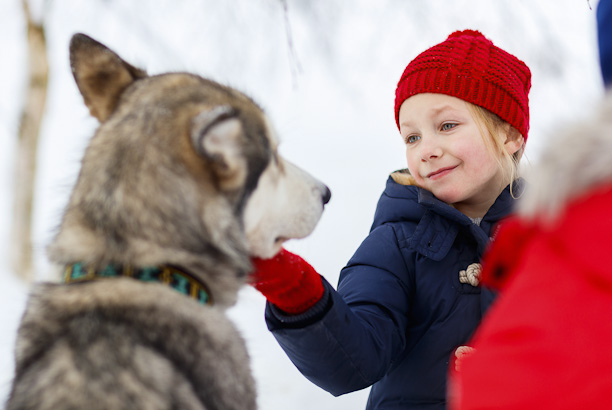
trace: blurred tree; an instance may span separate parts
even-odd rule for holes
[[[11,266],[14,272],[25,280],[30,281],[34,279],[32,249],[32,220],[36,167],[37,151],[40,129],[44,113],[47,93],[48,77],[48,67],[45,32],[42,22],[35,22],[29,6],[28,0],[22,0],[24,14],[27,20],[28,63],[29,75],[25,101],[21,114],[16,155],[15,159],[13,216],[11,234]]]

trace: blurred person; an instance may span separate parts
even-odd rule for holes
[[[497,238],[484,260],[483,283],[502,291],[471,342],[473,350],[469,356],[462,359],[460,369],[451,369],[449,396],[452,410],[487,409],[609,409],[612,390],[612,222],[612,96],[610,89],[612,77],[612,0],[600,0],[597,15],[601,67],[607,94],[597,113],[581,123],[565,128],[545,151],[539,163],[532,171],[529,187],[518,206],[518,215],[501,224]]]
[[[494,293],[478,286],[479,261],[498,221],[510,213],[523,184],[517,173],[517,164],[522,156],[529,129],[528,94],[531,82],[530,70],[521,60],[496,46],[479,31],[467,30],[453,33],[444,41],[422,52],[407,65],[396,87],[395,119],[405,146],[408,169],[391,174],[379,201],[370,232],[341,273],[337,291],[302,258],[285,250],[271,259],[254,261],[253,285],[267,298],[266,324],[294,364],[311,381],[335,396],[372,386],[366,409],[442,409],[446,407],[446,380],[449,363],[458,348],[469,340],[494,297]]]
[[[600,0],[597,9],[597,19],[598,39],[600,63],[603,78],[605,86],[609,88],[612,84],[612,1],[608,0]]]

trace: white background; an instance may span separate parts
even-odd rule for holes
[[[403,147],[394,122],[393,105],[395,85],[406,64],[421,51],[445,39],[452,31],[467,28],[480,30],[497,44],[525,61],[532,69],[531,126],[526,154],[529,163],[537,162],[538,155],[565,125],[586,115],[603,93],[596,46],[595,1],[577,0],[376,0],[286,0],[145,0],[38,0],[31,3],[36,17],[45,21],[50,65],[49,92],[40,145],[34,231],[34,242],[38,280],[52,280],[43,251],[51,239],[77,173],[81,154],[97,123],[89,115],[74,84],[68,65],[68,42],[73,32],[85,32],[114,49],[126,60],[154,74],[166,71],[191,71],[240,89],[255,99],[269,114],[282,138],[281,153],[328,184],[334,195],[316,231],[308,238],[286,244],[289,249],[302,255],[334,284],[341,269],[368,232],[375,207],[389,172],[404,167]],[[25,26],[20,0],[0,0],[0,221],[0,401],[7,396],[13,371],[12,351],[17,324],[25,303],[27,286],[16,279],[7,264],[12,199],[14,150],[27,73]],[[255,290],[245,289],[230,314],[248,341],[261,409],[355,409],[365,407],[367,390],[335,398],[311,384],[296,371],[267,330],[263,319],[264,300]]]

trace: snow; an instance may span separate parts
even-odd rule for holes
[[[217,2],[210,0],[152,0],[148,2],[109,0],[73,1],[31,1],[36,16],[45,18],[51,74],[47,110],[41,136],[33,236],[39,280],[50,280],[44,250],[52,236],[77,173],[80,156],[96,124],[86,110],[70,75],[67,47],[71,34],[82,31],[105,43],[129,61],[153,74],[169,70],[195,72],[246,91],[267,110],[282,140],[281,153],[327,183],[334,195],[316,231],[309,238],[288,243],[287,248],[302,255],[335,284],[340,270],[368,232],[376,202],[389,172],[404,166],[403,148],[393,121],[393,96],[396,83],[407,62],[422,50],[442,40],[455,29],[478,28],[497,44],[523,59],[532,68],[531,121],[527,158],[533,163],[557,130],[588,113],[602,93],[596,46],[595,17],[596,2],[591,1],[592,11],[585,0],[453,0],[406,1],[272,0]],[[310,383],[293,367],[266,328],[263,318],[264,300],[255,290],[245,287],[230,315],[247,340],[262,409],[352,409],[365,407],[367,390],[335,398]],[[3,0],[0,6],[0,175],[0,191],[5,199],[0,204],[0,261],[7,261],[11,213],[13,155],[26,75],[25,27],[20,0]],[[18,321],[25,304],[27,286],[16,279],[6,263],[0,262],[0,400],[5,401],[12,375],[12,350]],[[288,16],[283,15],[283,3],[287,4]]]

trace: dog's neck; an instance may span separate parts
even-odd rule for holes
[[[185,270],[173,266],[165,265],[152,267],[138,268],[128,266],[108,265],[103,269],[97,270],[80,263],[75,263],[66,266],[63,278],[65,283],[73,283],[103,279],[121,277],[126,277],[146,282],[157,282],[168,286],[202,304],[209,305],[213,303],[212,296],[206,285]]]

